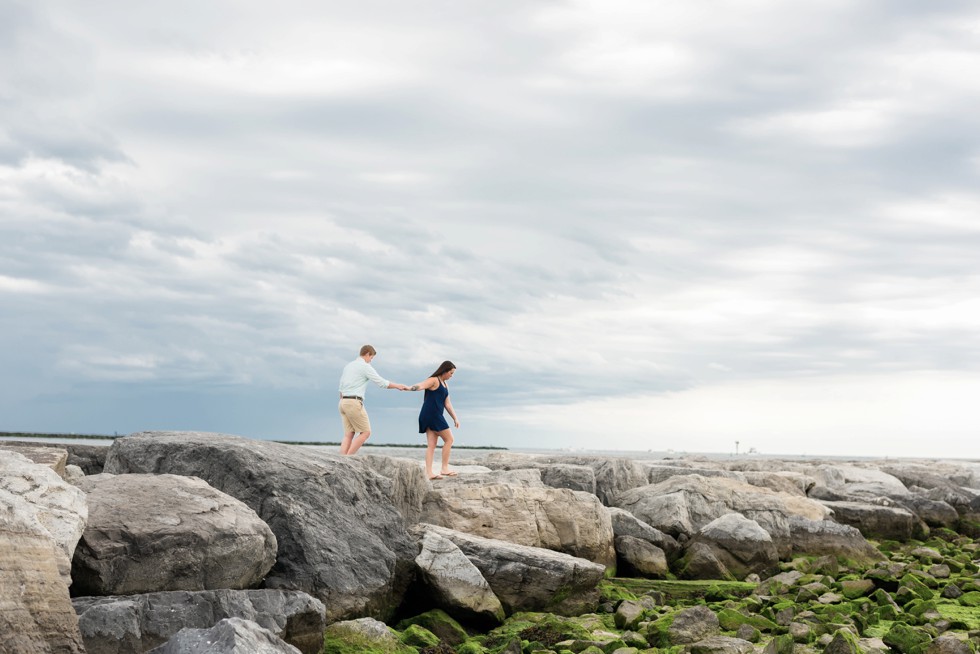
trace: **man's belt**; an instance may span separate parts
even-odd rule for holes
[[[342,399],[353,399],[358,400],[363,402],[363,397],[359,396],[342,396]]]

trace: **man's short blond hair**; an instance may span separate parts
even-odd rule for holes
[[[374,347],[370,345],[365,345],[361,347],[359,356],[372,355],[376,355],[376,351]]]

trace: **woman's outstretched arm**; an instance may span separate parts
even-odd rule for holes
[[[409,391],[430,390],[434,390],[438,385],[438,380],[434,377],[429,377],[424,381],[410,386],[405,389]]]

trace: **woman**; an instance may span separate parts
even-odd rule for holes
[[[456,472],[449,469],[450,450],[454,440],[452,432],[443,414],[445,409],[453,419],[455,428],[459,428],[459,422],[449,399],[448,380],[453,377],[456,367],[451,361],[444,361],[429,378],[408,388],[411,392],[425,389],[424,400],[419,416],[419,433],[425,433],[427,437],[427,448],[425,460],[426,474],[429,480],[441,479],[445,476],[457,476]],[[435,448],[440,437],[443,441],[441,469],[440,474],[434,474],[432,469]]]

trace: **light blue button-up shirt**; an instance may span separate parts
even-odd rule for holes
[[[373,367],[362,358],[358,357],[344,367],[339,384],[339,391],[342,396],[358,396],[363,398],[369,381],[373,382],[382,388],[389,388],[390,382],[379,375]]]

